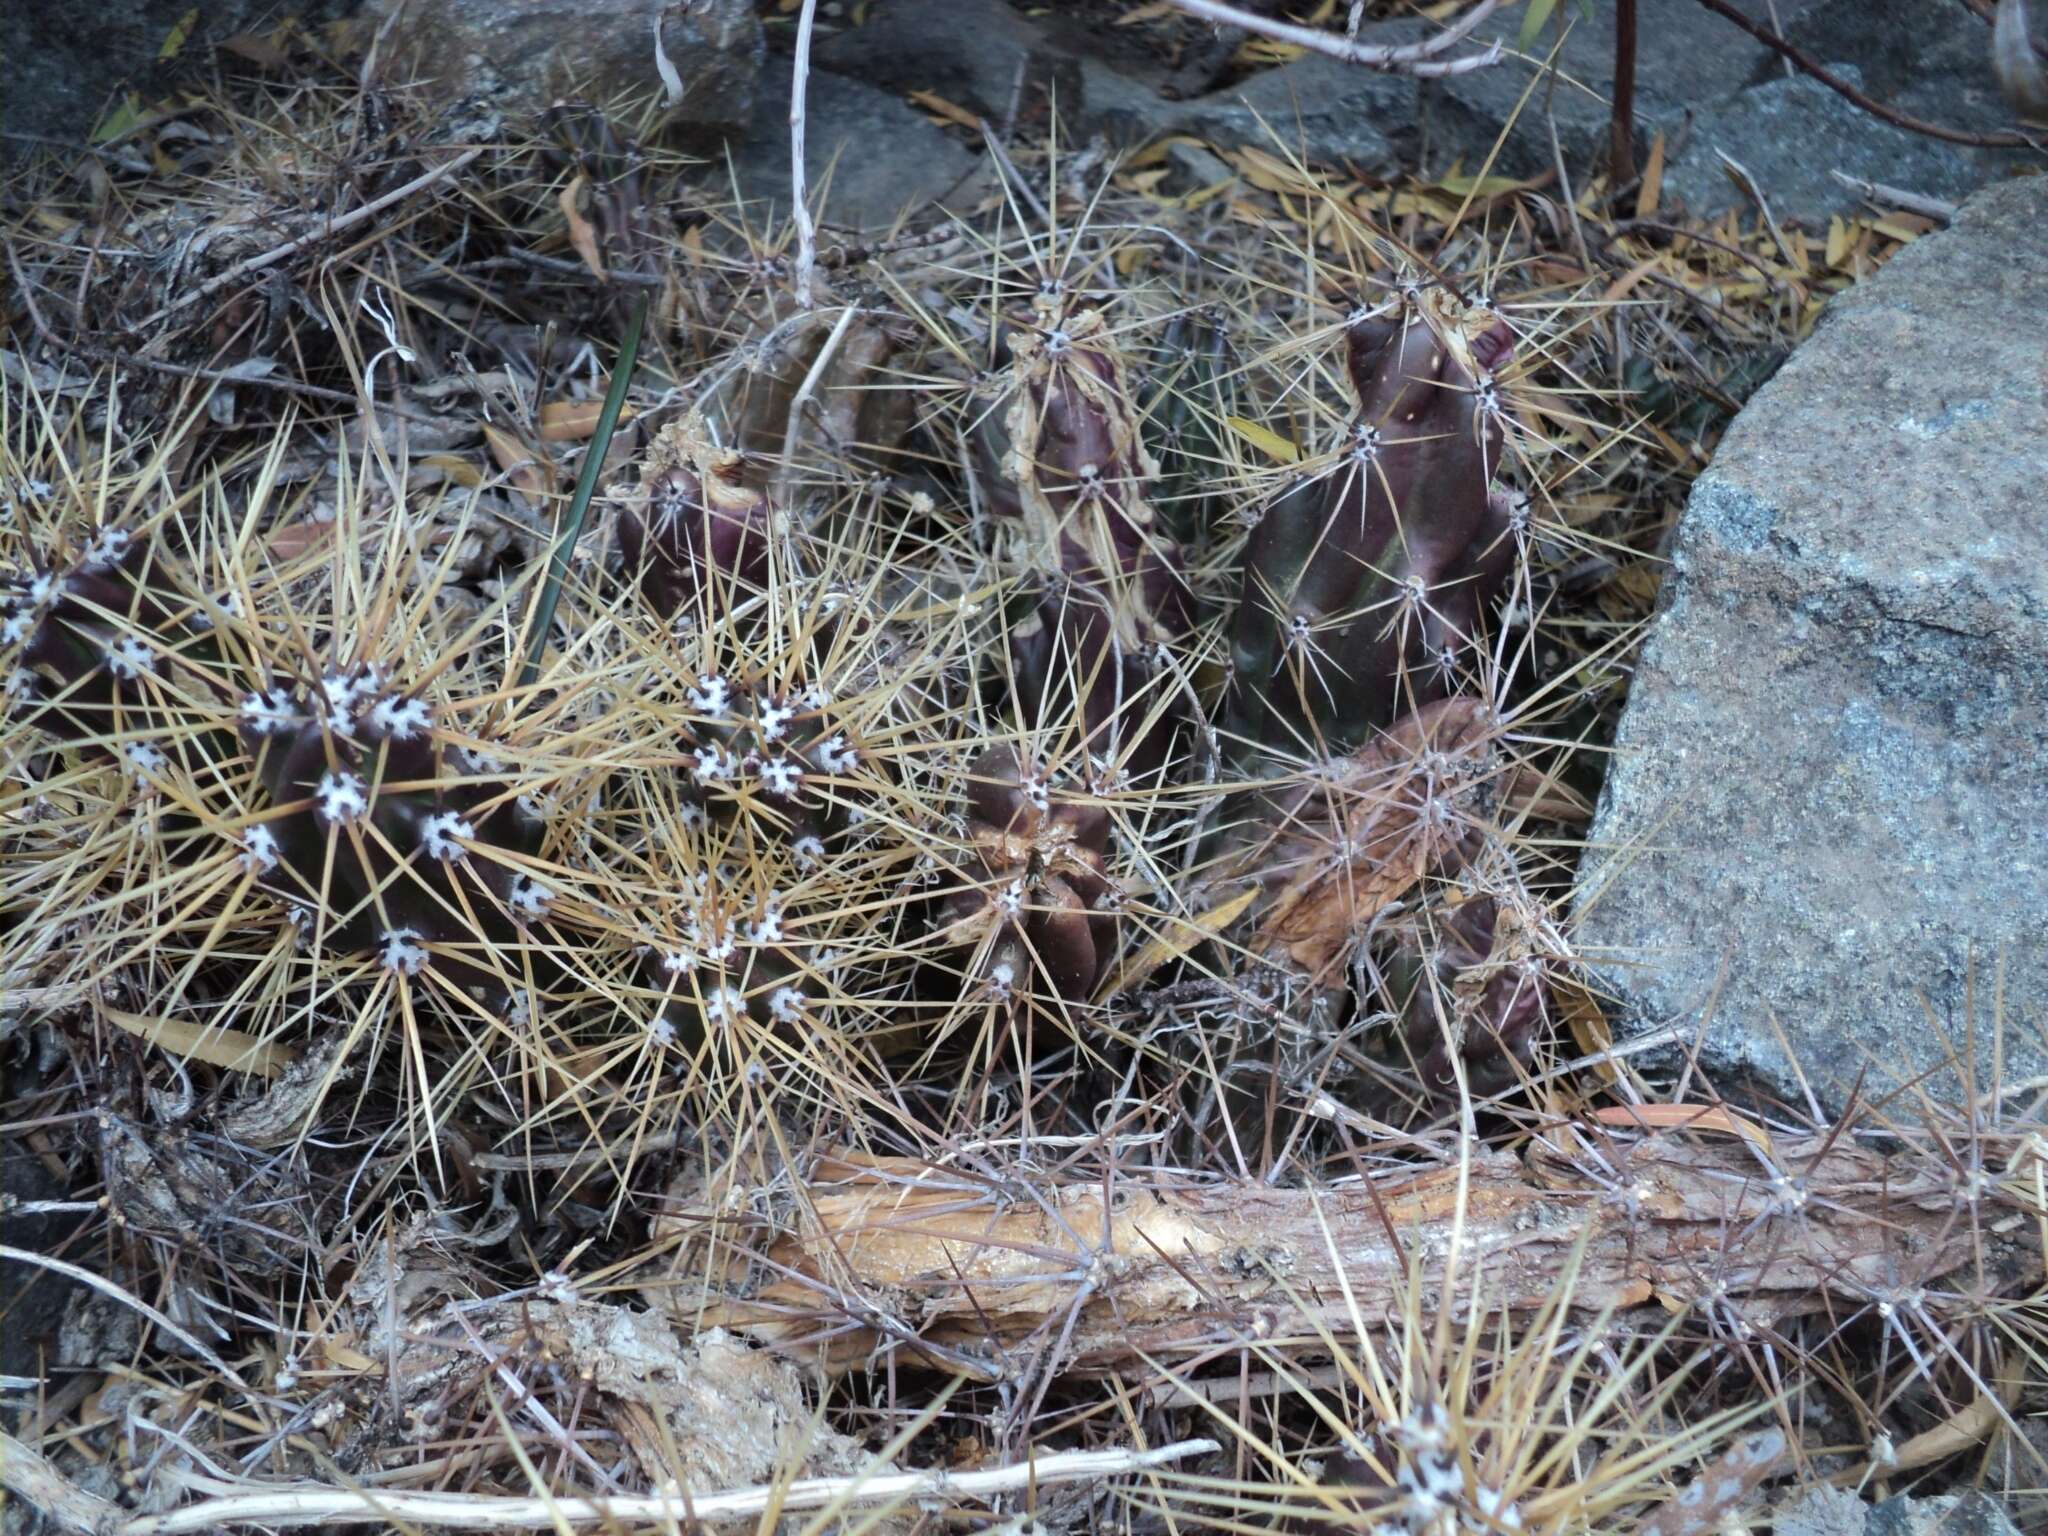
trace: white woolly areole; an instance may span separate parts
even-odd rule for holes
[[[126,744],[124,748],[124,766],[132,776],[140,777],[143,773],[160,770],[168,760],[161,750],[146,742],[134,741]]]
[[[779,755],[762,761],[758,771],[758,778],[764,793],[774,798],[783,799],[793,798],[801,792],[803,771],[796,761],[786,756]]]
[[[712,1023],[729,1026],[735,1025],[745,1011],[746,1001],[744,993],[735,987],[723,986],[706,992],[704,1003],[706,1016]]]
[[[340,733],[347,733],[353,729],[355,707],[360,696],[369,690],[368,680],[337,672],[322,677],[321,686],[330,730]]]
[[[858,765],[860,758],[858,750],[846,735],[839,733],[828,738],[817,747],[817,757],[820,764],[827,772],[836,775],[848,773]]]
[[[738,761],[715,743],[697,749],[691,776],[701,787],[730,781],[739,765]]]
[[[762,740],[770,742],[782,739],[790,722],[798,712],[788,704],[766,703],[757,712],[756,731]]]
[[[823,841],[816,835],[806,834],[795,841],[792,846],[792,852],[799,868],[808,871],[816,868],[822,860],[826,850]]]
[[[782,940],[782,898],[778,895],[771,895],[763,905],[760,916],[750,925],[747,936],[750,941],[759,944],[772,944]]]
[[[420,698],[389,695],[378,700],[370,712],[370,722],[373,727],[395,740],[408,741],[430,732],[432,725],[432,710],[426,701]]]
[[[109,643],[106,654],[107,667],[117,678],[132,679],[155,669],[155,653],[146,641],[134,634],[124,633]]]
[[[26,590],[26,600],[32,608],[39,609],[49,604],[56,595],[56,580],[53,574],[46,572],[37,575],[29,584]]]
[[[422,825],[422,846],[430,857],[443,860],[453,860],[465,857],[466,851],[458,841],[474,838],[474,829],[470,822],[457,813],[450,811],[437,813],[427,818]]]
[[[528,876],[522,875],[516,878],[510,893],[510,903],[517,914],[524,920],[538,920],[547,917],[554,895],[550,887]]]
[[[687,697],[692,708],[700,713],[712,716],[723,716],[730,707],[732,692],[730,682],[715,674],[702,674],[687,691]]]
[[[5,686],[5,696],[12,698],[26,698],[32,694],[37,684],[37,676],[27,668],[16,667],[9,673]]]
[[[405,928],[392,930],[385,935],[382,944],[381,962],[385,968],[406,976],[416,976],[426,963],[428,956],[422,937],[416,930]]]
[[[345,770],[329,772],[323,776],[315,792],[315,814],[324,822],[331,824],[353,822],[368,813],[370,801],[367,786],[358,775]]]
[[[269,827],[259,824],[247,829],[241,840],[242,852],[237,860],[244,869],[256,874],[265,874],[276,868],[280,860],[279,847],[275,836]]]
[[[260,737],[276,735],[295,729],[302,721],[292,694],[284,688],[273,688],[247,694],[240,702],[239,715],[246,729]]]
[[[25,641],[32,628],[33,610],[24,606],[10,611],[4,621],[0,621],[0,644],[15,645]]]
[[[799,987],[786,985],[776,989],[771,996],[769,1005],[772,1018],[778,1023],[793,1024],[802,1018],[806,1001],[805,995]]]
[[[126,530],[115,527],[106,527],[98,530],[86,548],[80,563],[82,569],[91,570],[116,563],[125,555],[132,541],[131,536]]]

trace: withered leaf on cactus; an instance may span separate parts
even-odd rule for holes
[[[743,455],[713,442],[701,416],[694,414],[663,428],[652,445],[635,488],[613,487],[619,544],[627,573],[636,578],[650,605],[665,619],[766,582],[769,564],[770,506],[765,492],[747,482]]]
[[[911,397],[906,389],[890,387],[882,376],[902,339],[883,312],[860,309],[842,327],[834,316],[838,301],[831,293],[819,292],[812,309],[802,310],[788,291],[777,288],[738,354],[745,364],[730,371],[705,409],[725,439],[748,455],[779,461],[787,447],[798,462],[780,466],[779,489],[792,492],[801,474],[861,455],[886,455],[898,448],[911,422]],[[799,418],[791,423],[799,394],[823,357],[823,363]]]
[[[1113,719],[1144,691],[1153,649],[1188,632],[1191,605],[1180,554],[1147,497],[1159,468],[1144,446],[1125,361],[1096,309],[1069,316],[1056,300],[1040,304],[1037,327],[1012,333],[1013,393],[1004,422],[1009,441],[1006,468],[1016,496],[991,498],[999,512],[1015,509],[1006,529],[1012,566],[1037,582],[1028,610],[1012,626],[1011,647],[1026,711],[1039,714],[1047,681],[1061,674],[1072,679],[1083,733],[1091,751],[1107,747]]]
[[[1105,863],[1111,824],[1106,809],[1054,792],[1041,771],[1027,771],[1014,748],[1003,747],[984,753],[969,770],[967,821],[976,867],[967,884],[946,897],[948,941],[980,955],[975,979],[1004,1001],[1036,990],[1032,978],[1041,977],[1051,993],[1072,1003],[1087,1000],[1114,956],[1118,889]]]
[[[1490,310],[1469,308],[1443,288],[1427,288],[1390,317],[1360,316],[1347,327],[1348,373],[1359,407],[1332,469],[1291,488],[1264,511],[1250,538],[1233,643],[1232,727],[1240,739],[1276,748],[1348,745],[1399,716],[1455,692],[1473,668],[1481,620],[1503,587],[1517,553],[1515,497],[1489,491],[1504,445],[1497,374],[1512,357],[1513,334]]]
[[[1283,953],[1312,976],[1329,981],[1373,916],[1426,877],[1451,875],[1475,854],[1484,836],[1484,815],[1494,769],[1494,724],[1489,708],[1475,699],[1455,698],[1436,702],[1404,718],[1354,755],[1334,760],[1269,794],[1253,820],[1257,835],[1226,866],[1232,878],[1256,881],[1265,893],[1255,908],[1251,948],[1261,954]]]

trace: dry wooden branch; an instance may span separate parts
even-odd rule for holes
[[[567,1526],[660,1522],[666,1529],[785,1512],[976,1500],[1033,1487],[1085,1481],[1172,1464],[1217,1451],[1218,1442],[1200,1438],[1147,1450],[1076,1451],[1050,1454],[1020,1463],[966,1472],[933,1471],[803,1479],[771,1486],[695,1495],[679,1489],[663,1494],[598,1498],[359,1490],[301,1484],[269,1487],[187,1476],[182,1480],[215,1496],[164,1513],[127,1516],[119,1507],[70,1485],[37,1451],[0,1432],[0,1482],[49,1515],[61,1528],[101,1536],[174,1536],[249,1524],[277,1528],[344,1525],[404,1525],[464,1530],[560,1529]]]
[[[1424,1294],[1462,1302],[1481,1289],[1490,1308],[1533,1310],[1554,1294],[1581,1238],[1586,1239],[1568,1305],[1582,1315],[1654,1301],[1674,1310],[1711,1301],[1762,1325],[1830,1306],[1852,1311],[1886,1288],[1927,1285],[1973,1257],[1955,1185],[1941,1165],[1894,1159],[1846,1143],[1780,1142],[1769,1152],[1745,1140],[1660,1133],[1618,1143],[1560,1127],[1522,1158],[1490,1152],[1407,1176],[1313,1190],[1225,1184],[1149,1187],[1132,1180],[1063,1185],[996,1179],[900,1160],[829,1159],[815,1171],[805,1204],[815,1220],[769,1240],[752,1294],[713,1308],[712,1319],[785,1346],[818,1349],[835,1369],[867,1361],[890,1337],[950,1363],[980,1357],[1000,1376],[1012,1351],[1029,1356],[1038,1337],[1065,1336],[1059,1370],[1101,1374],[1260,1342],[1274,1348],[1352,1332],[1353,1305],[1369,1325],[1401,1315],[1416,1260]],[[2034,1219],[2017,1203],[1986,1222],[1985,1239],[2014,1270],[2039,1258]]]
[[[1369,68],[1424,77],[1444,77],[1490,66],[1502,57],[1498,42],[1480,52],[1445,61],[1434,57],[1465,39],[1477,26],[1497,9],[1499,0],[1479,0],[1473,8],[1441,32],[1420,43],[1395,46],[1362,45],[1347,36],[1273,19],[1217,0],[1171,0],[1179,10],[1216,24],[1233,26]]]

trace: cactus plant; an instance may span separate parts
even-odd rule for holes
[[[447,751],[429,699],[394,687],[373,662],[334,665],[310,688],[276,684],[249,692],[238,704],[240,734],[260,782],[278,808],[243,833],[243,863],[266,888],[306,911],[328,947],[344,952],[374,951],[387,969],[414,976],[432,959],[481,1000],[502,1007],[514,988],[504,966],[526,925],[546,917],[554,893],[520,864],[537,856],[546,826],[538,808],[496,775],[486,753],[464,746]]]
[[[200,636],[204,620],[194,623],[196,605],[180,600],[162,564],[155,540],[114,524],[98,527],[66,569],[49,564],[18,583],[18,590],[0,606],[0,652],[15,651],[6,691],[24,720],[74,745],[94,746],[134,767],[148,767],[161,754],[160,738],[176,724],[175,680],[168,676],[170,653]]]
[[[1036,994],[1076,1003],[1088,1000],[1113,958],[1120,892],[1105,861],[1111,822],[1105,809],[1052,788],[1043,767],[1026,765],[1013,747],[999,747],[984,754],[969,768],[966,813],[975,870],[944,901],[949,943],[972,950],[971,980],[1005,1005]]]
[[[701,416],[694,414],[663,429],[655,438],[635,488],[614,487],[617,537],[626,570],[634,576],[645,599],[662,618],[698,618],[707,604],[765,584],[769,563],[769,504],[764,491],[747,483],[744,458],[737,449],[715,445]]]
[[[1533,1060],[1536,1047],[1552,1017],[1547,948],[1519,902],[1490,894],[1478,894],[1458,903],[1426,927],[1421,917],[1402,929],[1392,967],[1395,991],[1407,990],[1400,1008],[1402,1044],[1426,1093],[1438,1103],[1457,1099],[1460,1076],[1474,1098],[1490,1097],[1512,1088]]]
[[[1006,558],[1024,581],[1024,594],[1010,632],[1011,669],[1023,718],[1034,722],[1072,712],[1084,749],[1100,757],[1155,768],[1164,750],[1159,708],[1144,702],[1163,653],[1189,633],[1192,606],[1182,556],[1148,498],[1159,468],[1144,444],[1127,365],[1100,310],[1080,309],[1058,294],[1040,296],[1033,326],[1010,332],[1012,360],[1003,471],[1015,492],[994,498],[1007,543]]]
[[[1395,316],[1358,312],[1346,326],[1349,380],[1358,405],[1335,464],[1326,474],[1298,482],[1268,505],[1251,535],[1233,640],[1231,730],[1240,742],[1275,749],[1342,749],[1405,714],[1455,691],[1473,664],[1482,619],[1514,563],[1516,501],[1490,491],[1503,446],[1501,395],[1495,375],[1513,356],[1513,336],[1505,321],[1438,286],[1405,295]]]

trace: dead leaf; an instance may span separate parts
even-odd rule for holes
[[[1665,1130],[1708,1130],[1739,1136],[1767,1151],[1773,1146],[1768,1131],[1759,1124],[1722,1106],[1686,1104],[1604,1105],[1593,1110],[1591,1118],[1598,1123],[1619,1128]]]
[[[204,1026],[176,1018],[143,1016],[103,1006],[101,1013],[107,1020],[130,1033],[177,1056],[266,1077],[274,1076],[295,1060],[295,1053],[283,1045],[263,1041],[240,1030],[222,1026]]]
[[[538,435],[543,442],[584,441],[593,434],[603,409],[603,401],[600,397],[587,400],[554,401],[544,404],[540,409]],[[619,419],[621,424],[633,418],[634,412],[628,405],[622,411]]]
[[[309,518],[291,523],[271,534],[265,542],[265,549],[271,557],[281,561],[294,559],[327,542],[332,537],[335,521]]]
[[[581,194],[588,185],[588,177],[580,174],[559,194],[558,202],[567,222],[572,245],[600,283],[608,279],[600,256],[596,232],[578,207]]]
[[[979,130],[980,118],[972,112],[930,90],[915,90],[908,93],[908,100],[936,116],[964,127]]]
[[[1641,183],[1638,190],[1635,214],[1636,218],[1654,218],[1660,205],[1665,156],[1665,137],[1661,130],[1654,135],[1641,176]]]
[[[538,450],[529,448],[517,438],[489,423],[484,423],[483,430],[493,458],[511,486],[531,502],[538,504],[551,495],[556,487],[556,472],[552,461]]]

